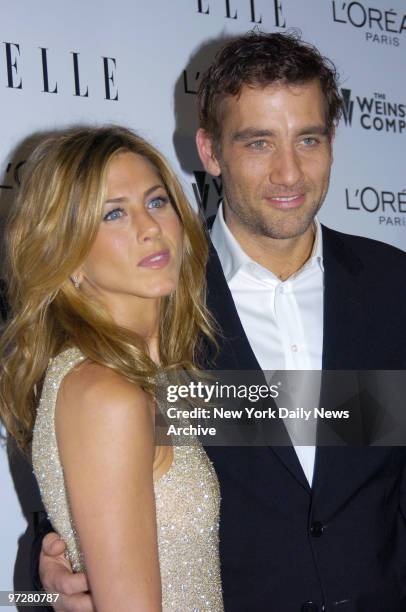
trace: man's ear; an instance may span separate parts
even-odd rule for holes
[[[215,149],[212,137],[203,129],[199,128],[196,134],[196,144],[200,159],[206,171],[213,176],[218,176],[222,173],[215,153]]]
[[[329,137],[330,144],[330,148],[331,164],[332,165],[334,159],[333,152],[333,146],[336,133],[336,129],[335,126],[332,126]]]

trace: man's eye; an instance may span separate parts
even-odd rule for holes
[[[258,150],[262,150],[267,147],[267,142],[264,140],[258,140],[249,144],[249,146],[251,149]]]
[[[103,217],[103,221],[112,221],[120,218],[123,216],[124,210],[123,208],[117,208],[111,211],[110,211]]]
[[[317,138],[313,137],[307,137],[302,140],[302,141],[305,145],[310,146],[317,144],[319,142]]]
[[[147,207],[150,209],[162,208],[163,207],[168,203],[169,199],[168,197],[161,196],[159,197],[155,197],[147,202]]]

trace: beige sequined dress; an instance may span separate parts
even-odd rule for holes
[[[218,481],[213,467],[200,443],[196,440],[193,445],[173,447],[174,459],[169,471],[154,484],[156,503],[158,543],[162,590],[162,607],[164,611],[175,610],[179,612],[199,612],[206,611],[221,612],[223,608],[221,589],[218,544],[218,524],[220,499]],[[86,570],[69,507],[68,497],[65,487],[63,470],[59,457],[54,424],[55,404],[60,383],[66,374],[84,358],[78,349],[73,348],[63,352],[50,362],[45,379],[34,429],[32,451],[33,465],[44,505],[51,523],[67,544],[68,556],[75,571]]]

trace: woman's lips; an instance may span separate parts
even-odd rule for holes
[[[169,250],[161,250],[163,251],[156,252],[142,259],[137,265],[140,267],[145,267],[155,269],[159,269],[165,267],[169,262],[170,258],[170,254]]]
[[[288,196],[275,196],[265,197],[265,200],[273,206],[271,207],[285,210],[292,209],[296,208],[300,206],[304,203],[305,199],[305,194],[295,194]]]

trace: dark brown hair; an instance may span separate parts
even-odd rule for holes
[[[327,127],[330,134],[340,118],[342,103],[338,88],[338,74],[333,63],[325,57],[311,44],[301,41],[296,33],[272,33],[251,32],[232,39],[223,46],[217,54],[213,63],[203,75],[198,92],[198,103],[200,124],[213,138],[218,144],[221,136],[221,125],[225,98],[239,94],[243,86],[264,87],[273,83],[300,84],[306,83],[314,79],[318,79],[325,98],[327,115]]]

